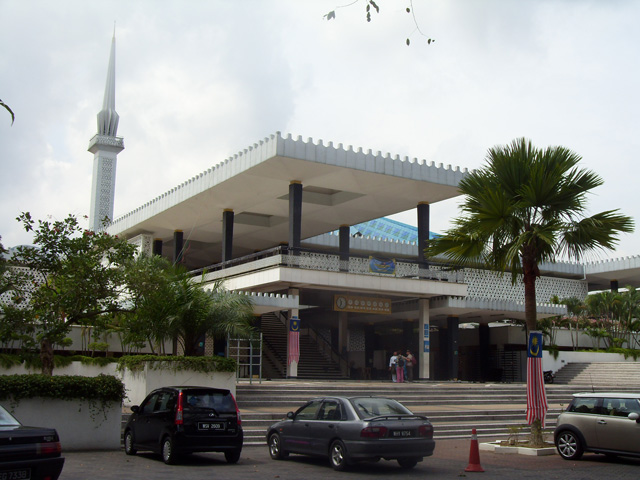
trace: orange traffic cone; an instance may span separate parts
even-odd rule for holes
[[[477,433],[475,427],[472,430],[472,435],[470,447],[469,463],[467,467],[465,468],[465,472],[484,472],[484,471],[480,464],[479,451],[479,447],[477,437]]]

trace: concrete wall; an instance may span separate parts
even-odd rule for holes
[[[231,391],[235,398],[236,392],[236,376],[235,372],[221,372],[205,373],[189,371],[182,371],[174,372],[170,370],[155,370],[145,366],[144,370],[140,372],[133,372],[126,370],[120,375],[127,391],[127,397],[124,402],[125,406],[139,405],[148,393],[157,388],[165,386],[203,386],[227,389]]]
[[[557,359],[547,351],[543,351],[543,370],[548,370],[557,371],[568,363],[575,362],[583,363],[594,362],[636,362],[633,357],[624,358],[624,355],[615,353],[587,352],[559,351]]]
[[[3,402],[3,406],[13,414],[23,425],[55,428],[59,435],[63,450],[116,450],[120,448],[120,437],[122,410],[119,402],[110,402],[103,411],[99,401],[90,407],[89,402],[77,400],[69,401],[39,398],[20,400],[19,404],[12,409],[10,402]]]

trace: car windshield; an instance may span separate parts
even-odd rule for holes
[[[20,425],[18,421],[2,407],[0,405],[0,426],[13,426]]]
[[[376,416],[399,415],[411,415],[412,412],[395,400],[385,398],[365,397],[360,398],[354,398],[350,400],[360,418],[368,418]]]

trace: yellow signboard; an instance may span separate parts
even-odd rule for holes
[[[391,314],[391,300],[387,298],[368,297],[348,295],[334,295],[334,311],[340,311],[378,314]]]

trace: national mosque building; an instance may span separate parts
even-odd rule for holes
[[[430,236],[431,206],[460,195],[457,185],[468,173],[464,167],[444,165],[363,148],[354,148],[322,139],[302,138],[276,132],[262,139],[251,139],[235,153],[208,168],[118,217],[113,216],[117,154],[125,148],[123,138],[117,136],[118,118],[115,107],[115,36],[112,43],[102,110],[98,113],[97,132],[88,145],[94,156],[89,228],[123,236],[148,254],[161,255],[199,275],[205,288],[214,281],[223,280],[227,289],[249,295],[253,300],[256,330],[262,339],[257,355],[252,351],[250,373],[258,361],[262,378],[334,378],[387,379],[388,358],[394,351],[410,349],[418,359],[413,375],[419,379],[485,381],[522,381],[525,335],[515,321],[524,319],[524,286],[520,283],[512,284],[510,276],[483,269],[459,268],[425,256],[423,250]],[[539,318],[566,314],[566,306],[550,304],[551,296],[584,298],[589,291],[640,285],[640,258],[635,257],[590,263],[543,263],[536,287]],[[202,354],[240,355],[232,353],[233,339],[224,342],[202,339]],[[417,228],[385,217],[409,210],[415,211]],[[292,335],[298,336],[299,354],[291,361]]]

